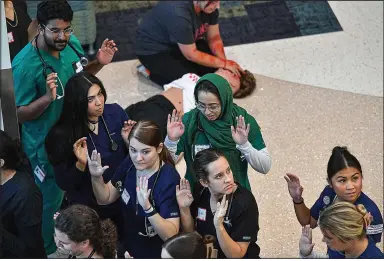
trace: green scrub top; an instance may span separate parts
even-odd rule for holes
[[[43,74],[43,65],[37,53],[36,48],[30,43],[23,48],[14,59],[12,63],[13,74],[16,103],[17,106],[25,106],[36,100],[46,94],[46,80]],[[42,114],[37,118],[33,120],[22,123],[22,142],[25,152],[31,163],[36,161],[42,164],[48,163],[45,147],[45,139],[50,129],[56,122],[59,118],[61,114],[63,105],[63,98],[54,100]],[[48,53],[41,49],[40,50],[41,55],[45,62],[54,68],[64,88],[68,80],[76,73],[73,64],[79,61],[80,59],[74,50],[68,45],[60,53],[60,58],[54,57]],[[74,47],[79,53],[84,54],[83,50],[80,43],[76,37],[72,35],[70,41]],[[62,95],[63,91],[58,80],[57,94]],[[47,74],[52,73],[48,69]]]
[[[199,151],[207,149],[213,147],[210,143],[207,137],[203,131],[196,130],[195,136],[193,144],[189,144],[187,135],[187,131],[184,132],[177,145],[177,150],[176,155],[178,155],[182,152],[184,152],[184,157],[187,167],[185,177],[190,183],[192,190],[197,181],[195,176],[192,170],[192,166],[195,156]],[[251,191],[251,188],[248,177],[248,163],[245,157],[238,150],[238,160],[240,163],[238,169],[235,169],[233,164],[229,163],[231,167],[234,178],[234,180],[250,191]],[[260,128],[255,119],[252,117],[249,123],[251,128],[257,130],[255,137],[247,137],[252,146],[258,150],[264,149],[266,147],[261,133]],[[191,113],[189,112],[183,116],[183,122],[186,131],[189,125]]]

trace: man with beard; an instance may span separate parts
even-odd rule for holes
[[[48,132],[60,116],[62,109],[65,92],[64,88],[69,78],[74,74],[83,70],[83,69],[95,74],[105,65],[110,63],[117,49],[113,40],[106,39],[97,53],[97,60],[85,64],[84,52],[79,41],[73,34],[71,23],[73,16],[73,12],[70,6],[66,1],[51,0],[39,3],[37,10],[37,18],[39,29],[39,33],[26,47],[22,49],[12,62],[14,84],[18,118],[22,126],[22,142],[24,150],[31,164],[36,183],[39,187],[43,196],[43,208],[42,229],[45,250],[49,257],[59,257],[53,237],[54,230],[52,217],[60,208],[63,197],[63,193],[56,184],[52,165],[49,162],[44,145],[44,141]]]

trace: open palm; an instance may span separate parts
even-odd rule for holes
[[[301,237],[299,243],[300,254],[305,257],[311,254],[313,250],[314,245],[312,242],[312,230],[310,227],[310,225],[307,225],[302,228],[302,232]]]
[[[193,197],[191,191],[189,182],[185,179],[181,179],[180,181],[180,185],[177,185],[176,188],[176,196],[178,204],[180,208],[185,208],[190,207],[193,201]]]
[[[167,134],[169,139],[173,141],[175,141],[177,140],[183,135],[184,131],[184,125],[181,120],[182,118],[180,114],[180,112],[178,112],[175,110],[174,109],[171,116],[169,113],[168,117],[167,126]]]
[[[92,177],[101,177],[105,171],[105,170],[109,168],[109,166],[106,166],[102,167],[101,162],[101,156],[99,152],[98,154],[96,150],[93,150],[90,158],[87,152],[88,167]]]
[[[287,182],[288,188],[288,190],[293,200],[298,201],[300,201],[302,197],[303,187],[301,186],[299,178],[296,175],[288,173],[284,177]]]

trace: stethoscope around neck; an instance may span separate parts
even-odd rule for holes
[[[38,47],[38,39],[39,35],[37,35],[34,39],[33,41],[35,41],[36,51],[40,60],[43,65],[43,75],[46,80],[48,74],[48,70],[49,70],[54,73],[57,73],[54,68],[50,65],[46,63],[46,62],[43,58]],[[87,66],[89,62],[88,59],[74,48],[74,47],[68,40],[68,43],[67,43],[75,53],[76,53],[80,60],[80,63],[83,67]],[[62,95],[55,94],[57,95],[57,97],[56,99],[60,99],[64,97],[65,95],[64,87],[59,77],[57,78],[61,86],[62,91]]]

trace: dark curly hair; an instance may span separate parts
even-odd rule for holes
[[[18,139],[14,140],[5,132],[2,130],[0,130],[0,158],[4,160],[4,164],[3,169],[6,170],[14,170],[20,167],[20,166],[25,155],[24,154],[22,150],[20,141]]]
[[[94,248],[95,252],[99,254],[104,258],[116,258],[117,231],[115,226],[110,219],[101,221],[95,210],[83,205],[73,205],[60,212],[55,221],[55,228],[61,232],[66,234],[70,240],[79,243],[89,239],[90,245]]]
[[[240,89],[232,96],[235,98],[243,98],[248,96],[251,95],[256,88],[256,80],[254,76],[250,71],[246,70],[245,70],[243,74],[241,75],[240,80]]]
[[[43,1],[38,4],[37,9],[37,13],[36,17],[39,24],[41,24],[45,25],[51,20],[58,19],[63,20],[67,22],[71,22],[73,19],[73,11],[70,5],[69,5],[67,1],[63,0],[51,0],[47,1]]]

